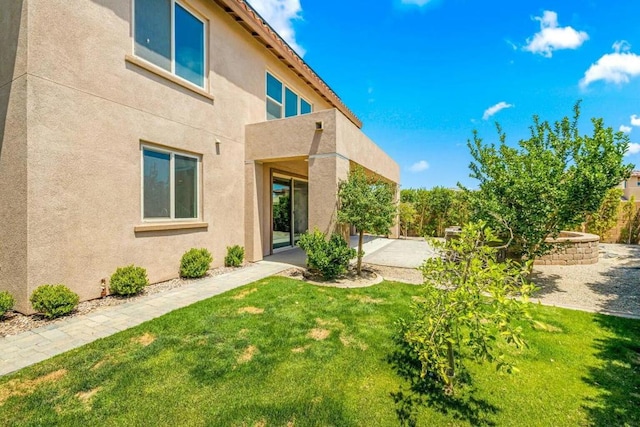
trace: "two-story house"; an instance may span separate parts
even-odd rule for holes
[[[618,187],[623,190],[623,198],[626,200],[630,200],[632,195],[636,201],[640,201],[640,170],[633,170],[630,176],[627,180],[621,182]]]
[[[101,282],[120,266],[134,264],[145,267],[152,283],[178,276],[179,257],[191,247],[206,247],[213,253],[215,266],[222,263],[228,245],[243,244],[249,261],[257,261],[277,250],[294,245],[300,233],[315,227],[327,232],[335,228],[337,183],[356,165],[393,183],[399,182],[399,166],[361,132],[361,122],[317,74],[272,29],[244,0],[8,0],[0,2],[0,289],[13,293],[19,311],[32,312],[28,299],[35,287],[47,283],[64,283],[86,300],[100,296]]]

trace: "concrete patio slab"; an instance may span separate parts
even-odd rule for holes
[[[437,256],[432,246],[427,242],[423,240],[406,239],[394,240],[384,239],[389,241],[386,245],[376,250],[369,253],[365,250],[365,255],[364,260],[366,263],[385,266],[405,268],[417,268],[428,258]]]

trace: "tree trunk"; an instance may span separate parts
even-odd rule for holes
[[[447,344],[447,355],[448,363],[449,367],[447,371],[447,384],[445,388],[445,393],[449,395],[454,395],[454,388],[455,366],[455,360],[454,351],[452,343],[448,341]],[[449,331],[449,327],[446,327],[446,330]]]
[[[359,232],[358,252],[357,257],[357,275],[361,277],[361,267],[362,263],[363,251],[362,246],[363,248],[363,233],[365,233],[361,230],[358,230]]]

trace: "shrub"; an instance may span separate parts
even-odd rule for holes
[[[79,302],[79,296],[63,284],[52,285],[46,284],[35,289],[31,295],[30,302],[35,310],[42,313],[48,318],[56,318],[67,314],[73,311]]]
[[[227,254],[225,258],[225,266],[232,267],[238,267],[242,265],[244,258],[245,254],[244,247],[237,245],[233,245],[235,246],[227,247]]]
[[[213,259],[209,251],[203,248],[198,249],[196,248],[192,248],[183,255],[181,259],[180,272],[180,276],[186,278],[198,278],[204,276],[210,267]]]
[[[310,268],[318,270],[325,280],[331,280],[346,272],[350,260],[356,256],[356,250],[349,247],[343,237],[338,234],[333,234],[328,241],[325,235],[320,231],[316,229],[313,233],[304,233],[299,239],[298,246],[306,252],[307,258],[307,264]]]
[[[12,296],[9,292],[5,291],[1,291],[0,294],[0,317],[1,317],[9,310],[14,306],[15,302],[14,298]]]
[[[128,296],[137,294],[143,290],[143,288],[149,284],[146,269],[132,265],[118,268],[117,269],[110,279],[109,288],[111,293],[123,296]]]

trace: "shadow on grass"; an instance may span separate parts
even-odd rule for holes
[[[598,390],[597,396],[588,399],[583,407],[590,420],[590,425],[603,427],[640,425],[640,321],[600,315],[595,317],[595,322],[602,328],[613,332],[614,336],[596,340],[595,347],[597,351],[596,355],[602,362],[599,366],[589,368],[589,374],[582,379],[592,387]]]
[[[445,394],[443,386],[428,376],[421,378],[421,365],[411,354],[410,350],[402,342],[396,342],[396,350],[388,357],[387,361],[398,376],[402,378],[407,384],[396,392],[389,393],[395,404],[395,409],[400,425],[412,427],[419,425],[418,418],[421,408],[429,407],[456,420],[465,421],[474,426],[492,426],[497,425],[489,417],[498,413],[499,409],[485,400],[474,397],[474,391],[471,377],[464,371],[458,373],[459,386],[453,396]]]

